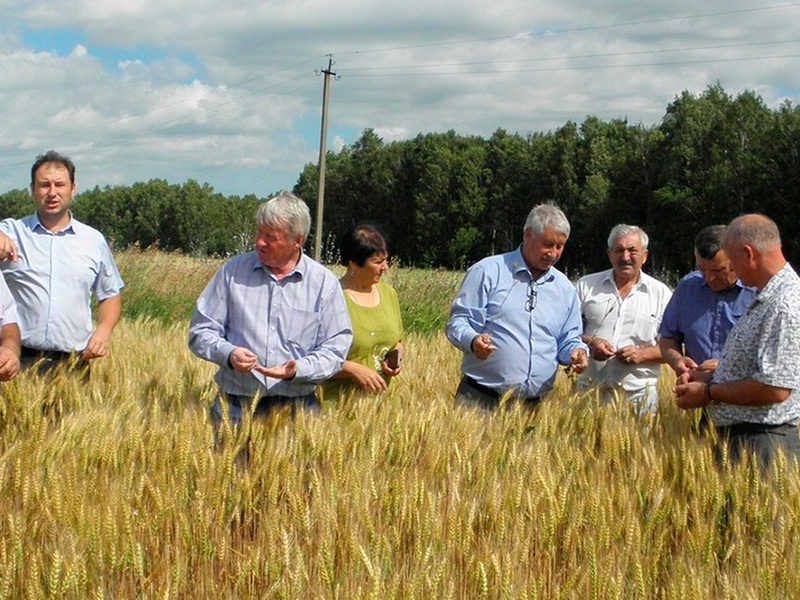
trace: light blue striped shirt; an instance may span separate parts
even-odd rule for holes
[[[523,396],[538,396],[550,390],[555,379],[559,363],[569,365],[572,349],[586,347],[581,340],[582,326],[580,308],[575,290],[566,276],[552,267],[534,281],[519,248],[512,252],[485,258],[470,268],[453,303],[446,329],[448,339],[463,352],[462,372],[478,383],[501,393],[511,389]],[[485,360],[478,359],[471,350],[471,342],[479,333],[489,333],[497,349]]]
[[[230,394],[252,396],[258,392],[263,395],[302,396],[313,392],[315,385],[340,371],[352,341],[352,330],[342,291],[337,279],[329,270],[303,254],[292,272],[280,280],[260,262],[254,251],[231,258],[218,270],[199,298],[189,328],[189,347],[196,355],[219,365],[215,380],[223,391]],[[269,367],[280,365],[291,359],[296,361],[298,374],[291,380],[282,380],[266,377],[256,372],[240,372],[228,367],[228,356],[237,347],[245,347],[258,356],[259,364]]]
[[[99,231],[72,218],[66,229],[52,233],[41,224],[36,213],[21,219],[6,219],[0,222],[0,230],[13,240],[18,250],[18,261],[0,261],[0,267],[17,305],[19,324],[23,346],[36,349],[70,352],[83,350],[92,334],[93,326],[90,301],[93,292],[99,302],[119,294],[123,284],[110,250],[103,236]]]

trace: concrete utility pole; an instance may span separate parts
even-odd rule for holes
[[[323,98],[320,144],[318,174],[318,191],[316,217],[316,227],[314,257],[316,261],[321,262],[321,255],[323,227],[324,197],[326,157],[327,122],[329,91],[329,81],[331,76],[337,76],[332,70],[333,63],[331,54],[327,55],[329,60],[327,69],[321,70],[324,75]]]

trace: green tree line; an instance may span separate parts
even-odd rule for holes
[[[763,212],[778,221],[789,260],[800,260],[800,225],[791,208],[800,205],[800,109],[787,102],[773,111],[756,93],[748,91],[732,97],[717,83],[698,95],[685,91],[670,103],[660,124],[647,127],[620,119],[605,121],[590,115],[579,125],[571,121],[552,132],[521,135],[498,129],[488,139],[460,136],[454,132],[421,134],[414,139],[386,144],[370,129],[355,143],[327,156],[325,232],[338,232],[353,221],[370,220],[383,227],[391,239],[393,252],[406,264],[463,267],[491,253],[509,250],[520,243],[525,216],[534,204],[554,200],[569,217],[573,230],[560,266],[572,274],[607,268],[606,239],[612,226],[621,222],[640,225],[651,235],[650,272],[685,273],[693,267],[692,242],[697,231],[707,224],[726,223],[743,212]],[[302,172],[295,191],[314,205],[317,193],[317,167],[309,163]]]
[[[464,267],[489,254],[509,250],[521,242],[523,219],[534,204],[552,200],[564,209],[572,225],[572,234],[560,266],[572,275],[607,267],[604,249],[609,229],[619,221],[642,226],[651,236],[650,272],[684,273],[693,267],[691,244],[696,231],[707,224],[724,223],[744,212],[763,212],[779,222],[788,259],[796,263],[800,256],[800,227],[791,210],[800,202],[800,108],[787,102],[773,110],[752,90],[733,96],[716,83],[698,95],[684,91],[669,104],[659,125],[630,125],[625,119],[603,120],[588,115],[581,124],[570,121],[554,131],[522,135],[498,129],[487,139],[450,132],[421,134],[412,139],[386,143],[370,128],[353,144],[327,155],[323,256],[335,261],[335,239],[353,222],[370,221],[382,228],[390,239],[392,252],[405,265]],[[222,256],[247,250],[252,244],[254,211],[261,199],[253,195],[226,197],[192,180],[180,185],[154,180],[133,185],[98,188],[80,193],[74,205],[76,216],[104,232],[117,248],[157,245],[163,249]],[[0,216],[19,216],[31,212],[28,191],[14,190],[0,196]],[[307,164],[293,190],[308,202],[314,215],[317,195],[317,165]]]

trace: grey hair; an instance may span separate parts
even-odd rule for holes
[[[303,200],[291,193],[284,191],[271,198],[260,206],[256,215],[256,220],[258,227],[268,226],[282,228],[292,237],[300,237],[307,238],[310,228],[311,217],[308,207]]]
[[[564,213],[553,203],[545,203],[536,206],[529,212],[524,226],[523,231],[530,229],[534,235],[541,235],[546,228],[551,228],[569,238],[570,232],[570,225]]]
[[[640,227],[632,225],[622,224],[617,224],[612,229],[607,240],[608,248],[610,251],[618,239],[627,235],[635,233],[639,235],[643,250],[647,250],[649,242],[649,237]]]
[[[694,248],[697,255],[706,260],[713,260],[723,247],[723,242],[727,228],[725,225],[710,225],[700,230],[696,236],[694,242]]]
[[[726,235],[726,240],[738,247],[747,244],[752,246],[761,252],[768,251],[781,246],[781,240],[779,231],[775,222],[767,216],[759,214],[751,214],[737,217],[729,224]]]

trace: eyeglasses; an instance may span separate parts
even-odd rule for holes
[[[525,309],[527,312],[531,312],[535,309],[537,302],[538,297],[535,282],[531,281],[528,287],[528,291],[527,298],[525,305]]]

